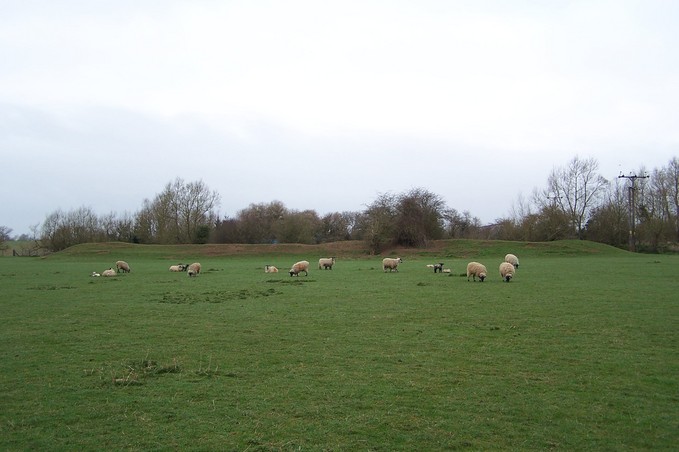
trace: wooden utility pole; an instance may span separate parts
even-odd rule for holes
[[[628,199],[629,221],[629,236],[628,241],[629,251],[636,252],[635,225],[636,221],[635,214],[636,197],[635,194],[636,190],[635,183],[636,179],[650,177],[647,175],[640,176],[632,173],[628,175],[619,174],[619,178],[624,178],[629,180],[630,184],[628,187]]]

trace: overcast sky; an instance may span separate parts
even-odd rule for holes
[[[99,214],[137,212],[145,198],[151,199],[178,176],[188,183],[200,180],[221,195],[220,215],[233,216],[251,203],[283,202],[289,209],[313,209],[320,213],[362,210],[382,193],[400,193],[419,186],[441,196],[449,207],[469,212],[487,224],[507,215],[520,194],[528,198],[534,188],[544,188],[550,171],[577,156],[597,158],[602,176],[614,180],[620,173],[666,166],[679,150],[679,0],[494,1],[416,0],[267,1],[151,0],[0,0],[0,194],[0,225],[12,228],[14,235],[28,232],[52,211],[90,207]]]

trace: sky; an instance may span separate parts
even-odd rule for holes
[[[219,215],[232,217],[252,203],[282,202],[288,209],[330,212],[361,211],[381,195],[423,188],[441,197],[449,207],[470,213],[486,225],[507,216],[519,197],[529,198],[534,189],[544,189],[550,172],[576,157],[597,159],[600,174],[611,181],[622,173],[665,167],[679,152],[679,2],[671,0],[496,1],[488,0],[285,0],[96,0],[0,0],[0,194],[0,225],[12,228],[12,235],[29,233],[51,213],[89,207],[100,215],[134,213],[178,177],[187,182],[201,181],[221,196]]]

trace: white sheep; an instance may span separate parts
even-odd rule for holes
[[[388,270],[391,271],[389,272],[394,271],[398,272],[398,268],[397,268],[400,263],[402,263],[402,259],[399,257],[396,258],[384,258],[382,262],[382,264],[384,272]]]
[[[117,261],[116,263],[116,267],[118,272],[123,271],[124,273],[128,273],[131,271],[128,263],[124,261]]]
[[[92,272],[91,275],[93,277],[99,277],[101,276],[100,273],[94,272]]]
[[[112,268],[108,268],[110,269],[104,270],[101,274],[102,276],[107,277],[112,277],[117,275],[117,271]]]
[[[278,272],[278,268],[272,265],[265,265],[265,269],[264,267],[265,273],[276,273]]]
[[[332,268],[335,263],[335,257],[330,257],[332,258],[323,258],[319,259],[318,264],[318,268],[321,269],[328,269],[332,270]]]
[[[504,259],[504,261],[513,265],[515,269],[518,269],[519,265],[519,261],[516,255],[512,254],[507,254]]]
[[[434,264],[426,264],[426,267],[432,269],[434,268]]]
[[[201,270],[201,264],[197,262],[194,262],[188,266],[187,271],[189,277],[198,276]]]
[[[188,266],[184,264],[176,264],[178,265],[173,265],[169,267],[169,271],[174,272],[181,272],[186,271]]]
[[[309,262],[307,261],[299,261],[292,266],[289,272],[291,277],[292,276],[299,276],[299,273],[303,271],[305,272],[305,276],[308,276]]]
[[[482,283],[487,276],[487,270],[484,265],[477,262],[470,262],[467,266],[467,276],[468,282],[471,275],[473,279],[476,282],[476,277],[480,277],[479,278]]]
[[[515,268],[512,263],[506,262],[502,262],[499,267],[499,271],[502,278],[505,282],[509,282],[513,277],[514,276]]]

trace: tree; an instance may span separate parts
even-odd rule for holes
[[[441,197],[422,188],[414,188],[396,198],[395,213],[395,223],[394,240],[396,244],[413,247],[426,245],[428,240],[439,239],[443,236],[443,221],[445,209],[445,204]]]
[[[179,177],[165,186],[164,190],[155,197],[153,201],[144,200],[142,209],[138,212],[135,224],[135,234],[143,240],[152,243],[194,243],[200,240],[205,240],[205,233],[204,226],[211,230],[217,220],[217,215],[215,211],[220,202],[220,195],[215,191],[211,191],[202,181],[186,183]]]
[[[593,209],[597,206],[597,202],[608,184],[608,181],[597,173],[598,163],[595,158],[582,159],[577,156],[570,161],[566,167],[553,169],[548,178],[548,189],[544,195],[545,199],[549,198],[554,200],[557,206],[568,215],[571,226],[579,239],[583,239],[584,227]]]
[[[10,240],[10,235],[12,231],[12,229],[6,226],[0,226],[0,249],[6,249],[7,247],[4,243]]]

